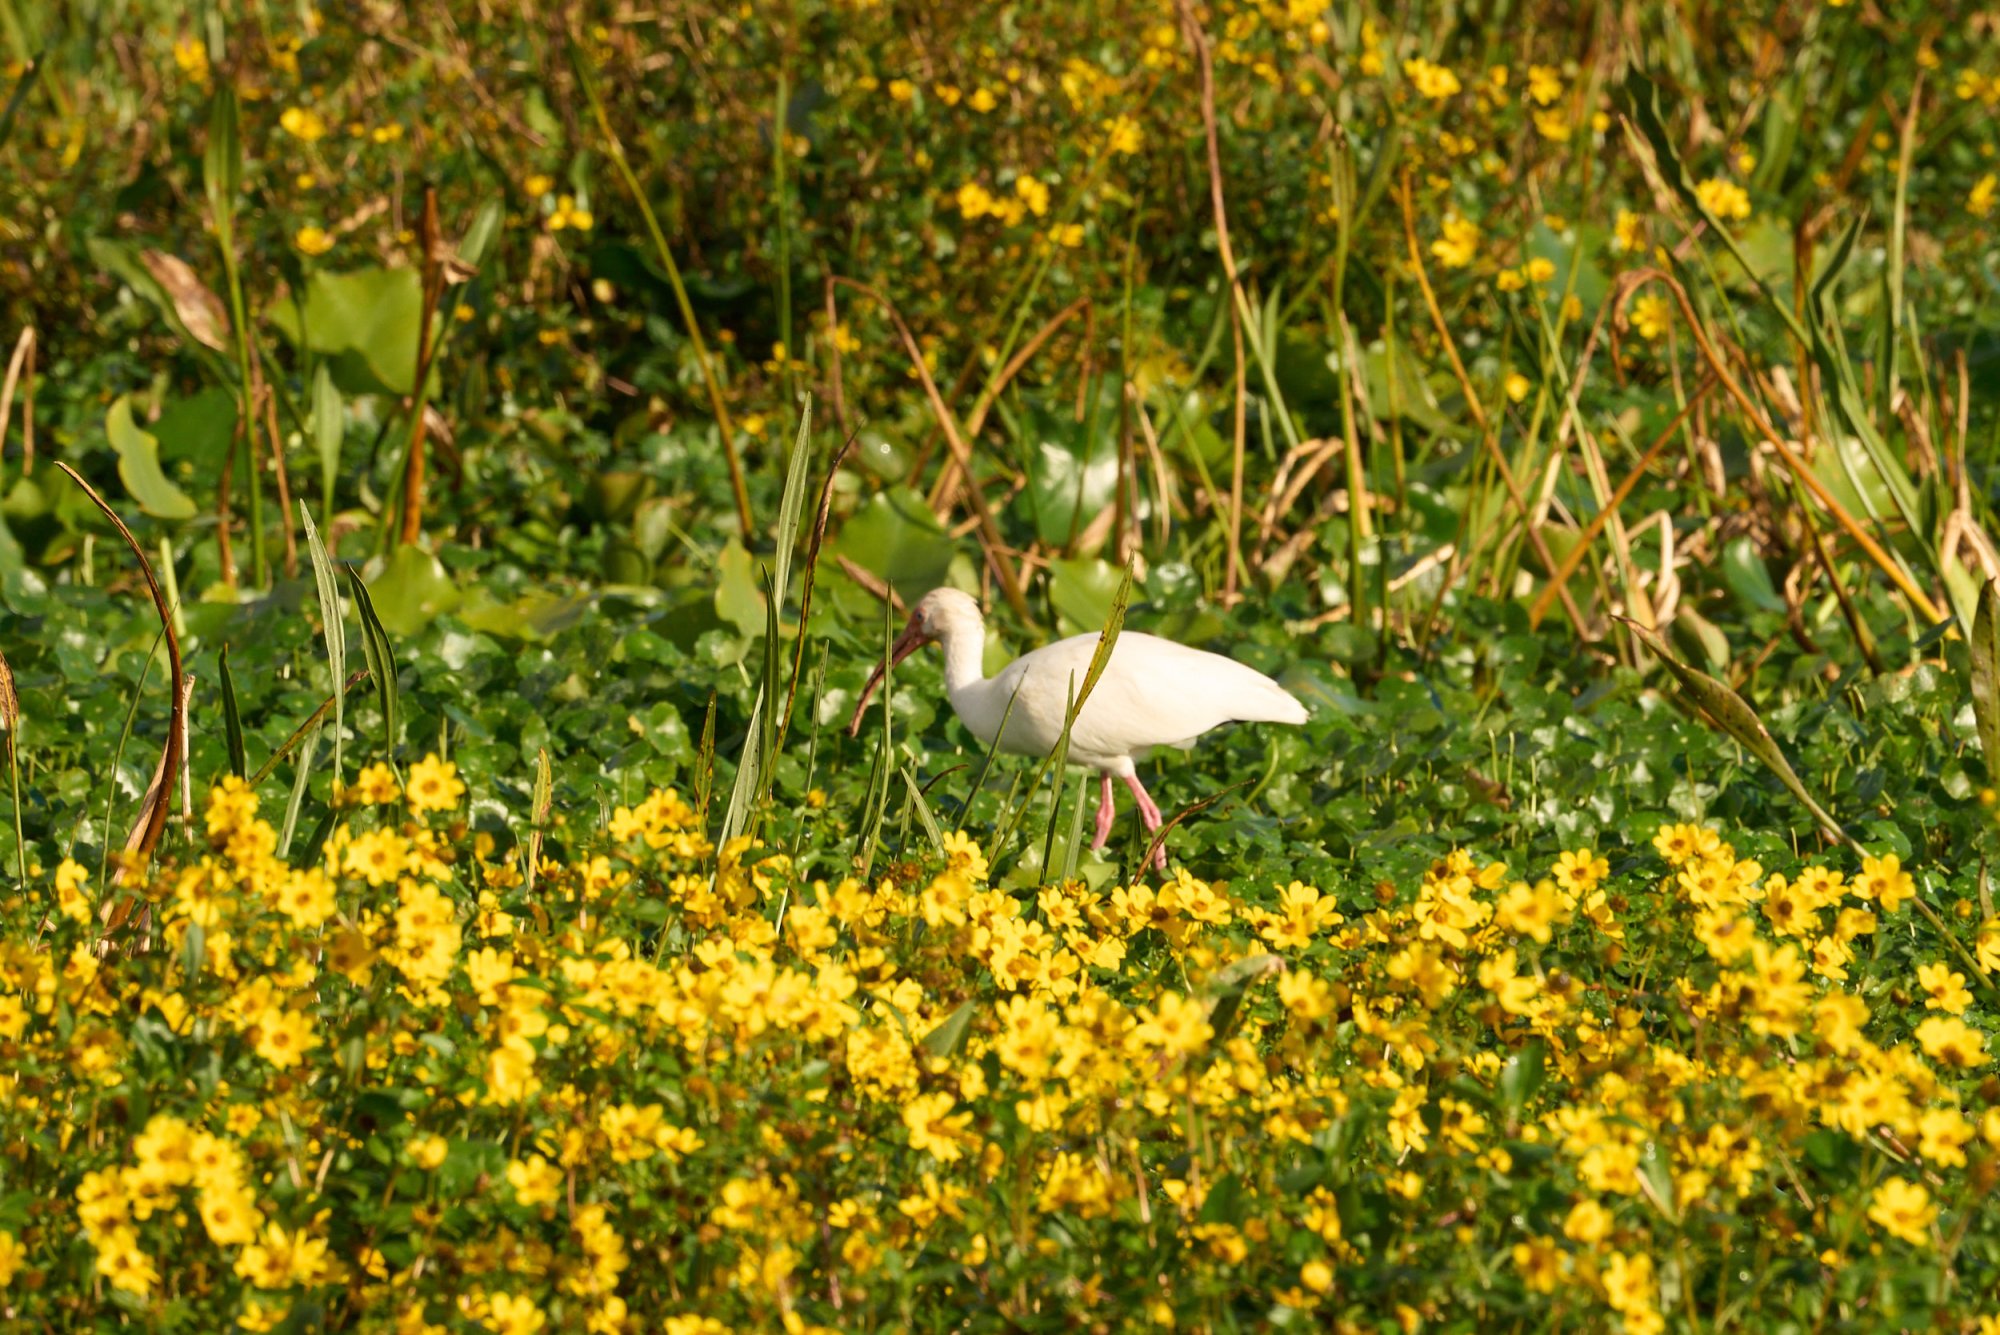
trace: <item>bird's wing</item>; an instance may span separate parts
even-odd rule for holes
[[[1085,705],[1072,732],[1072,748],[1095,755],[1126,756],[1150,747],[1183,744],[1228,721],[1262,721],[1297,724],[1307,721],[1305,708],[1271,678],[1229,658],[1142,633],[1128,632],[1120,636],[1107,668]],[[1078,637],[1094,648],[1095,636]],[[1081,660],[1087,669],[1089,654],[1085,651]]]

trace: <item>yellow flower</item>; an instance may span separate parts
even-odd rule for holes
[[[1926,1246],[1930,1241],[1929,1229],[1938,1212],[1925,1186],[1891,1177],[1884,1180],[1874,1192],[1867,1216],[1892,1236],[1913,1246]]]
[[[1441,101],[1456,95],[1461,89],[1460,81],[1451,70],[1419,58],[1412,58],[1404,62],[1403,71],[1422,96],[1432,101]]]
[[[1463,268],[1472,264],[1478,253],[1481,232],[1475,223],[1453,214],[1442,223],[1442,236],[1430,246],[1432,255],[1448,268]]]
[[[297,230],[294,235],[293,242],[295,249],[306,256],[316,256],[324,254],[334,246],[336,238],[317,225],[308,225]]]
[[[58,867],[55,878],[59,909],[63,915],[78,923],[88,923],[92,916],[91,902],[84,889],[88,874],[86,869],[66,856]]]
[[[311,1021],[303,1013],[271,1007],[256,1019],[254,1048],[258,1055],[281,1069],[289,1069],[300,1062],[305,1052],[319,1045],[320,1040],[312,1031]]]
[[[464,783],[458,778],[455,763],[441,760],[432,753],[411,767],[405,795],[413,814],[455,810],[464,797],[466,790]]]
[[[909,81],[901,78],[891,80],[888,84],[886,89],[892,101],[901,104],[907,104],[913,100],[915,92],[915,86]]]
[[[594,227],[594,215],[586,208],[579,207],[571,195],[559,195],[554,209],[547,220],[549,231],[573,230],[588,231]]]
[[[206,87],[210,77],[209,61],[205,44],[197,38],[183,38],[175,41],[173,55],[176,65],[198,86]]]
[[[1550,106],[1563,96],[1563,86],[1560,71],[1550,66],[1531,65],[1528,74],[1528,95],[1536,102],[1543,106]]]
[[[1989,1060],[1983,1034],[1955,1017],[1933,1016],[1916,1026],[1915,1035],[1928,1056],[1954,1069],[1970,1069],[1985,1065]]]
[[[506,1177],[520,1204],[530,1206],[555,1203],[559,1197],[564,1178],[563,1172],[540,1154],[532,1154],[525,1160],[515,1160],[508,1163]]]
[[[1614,223],[1613,250],[1619,253],[1630,253],[1643,247],[1642,220],[1639,215],[1629,210],[1622,209],[1617,212]]]
[[[1631,326],[1647,341],[1657,341],[1664,337],[1671,325],[1672,309],[1667,298],[1656,293],[1649,293],[1639,297],[1633,302],[1630,312]]]
[[[967,100],[967,105],[977,112],[983,114],[991,112],[997,105],[997,99],[991,91],[984,87],[979,87]]]
[[[546,1327],[546,1316],[530,1298],[503,1293],[491,1295],[486,1323],[498,1335],[535,1335]]]
[[[406,1147],[406,1152],[412,1162],[425,1171],[434,1171],[443,1163],[448,1153],[448,1142],[435,1135],[413,1137]]]
[[[1506,378],[1504,389],[1509,402],[1519,403],[1526,399],[1532,388],[1531,383],[1526,376],[1518,372],[1512,372]]]
[[[1112,153],[1129,156],[1139,153],[1143,141],[1139,125],[1132,117],[1120,115],[1111,120],[1106,127],[1106,146]]]
[[[967,182],[959,188],[953,197],[960,214],[967,220],[974,220],[996,211],[994,197],[978,182]]]
[[[960,1141],[967,1133],[972,1114],[968,1112],[950,1114],[955,1101],[950,1094],[941,1092],[919,1096],[905,1105],[901,1117],[908,1131],[911,1149],[920,1152],[928,1152],[941,1163],[953,1163],[964,1155]]]
[[[1047,212],[1050,200],[1050,191],[1046,185],[1032,176],[1024,175],[1016,178],[1014,185],[1016,192],[1032,215],[1039,217]]]
[[[25,1253],[15,1235],[8,1232],[0,1232],[0,1290],[7,1288],[21,1269]]]
[[[553,189],[553,180],[545,174],[535,173],[525,178],[523,182],[523,191],[532,199],[538,200],[548,195]]]
[[[286,109],[280,116],[279,125],[286,133],[307,143],[316,142],[325,136],[327,129],[324,119],[315,111],[294,106]]]
[[[1965,976],[1952,970],[1942,962],[1918,966],[1918,983],[1926,994],[1925,1008],[1945,1011],[1954,1015],[1962,1014],[1971,1004],[1972,996],[1966,985]]]
[[[1989,172],[1978,180],[1967,197],[1966,208],[1976,218],[1986,218],[1992,211],[1996,202],[2000,197],[2000,176]]]
[[[326,1240],[309,1237],[305,1229],[289,1231],[274,1223],[267,1226],[260,1240],[246,1245],[234,1264],[234,1273],[261,1289],[288,1288],[295,1284],[312,1285],[322,1282],[332,1272]]]
[[[1739,185],[1721,178],[1708,178],[1697,185],[1696,194],[1703,208],[1717,218],[1726,221],[1740,221],[1748,219],[1752,213],[1748,195]]]

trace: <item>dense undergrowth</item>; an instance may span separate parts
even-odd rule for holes
[[[1384,8],[1362,4],[559,6],[535,14],[437,3],[249,12],[0,2],[0,304],[13,357],[0,387],[0,869],[0,1319],[20,1329],[722,1330],[2000,1330],[2000,1080],[1992,1065],[2000,937],[1990,886],[2000,734],[1991,214],[2000,80],[1987,27],[1918,4]],[[1146,771],[1175,825],[1163,877],[1127,822],[1101,856],[1082,846],[1091,779],[986,758],[918,657],[857,741],[843,727],[902,603],[943,582],[979,592],[993,614],[989,665],[1055,635],[1123,625],[1226,651],[1280,679],[1312,712],[1305,727],[1226,730]]]

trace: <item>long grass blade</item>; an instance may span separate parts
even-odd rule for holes
[[[221,699],[226,743],[231,773],[239,778],[248,778],[247,759],[238,698],[230,665],[230,646],[225,644],[220,652],[219,665]]]
[[[180,644],[169,602],[144,551],[128,527],[91,484],[64,461],[55,462],[112,523],[136,558],[150,593],[168,646],[170,703],[168,733],[160,769],[170,777],[177,774],[183,762],[183,741],[186,735],[185,694],[179,687],[185,676]],[[136,850],[136,862],[143,864],[151,855],[165,829],[169,805],[164,799],[148,812]]]
[[[300,511],[314,571],[323,625],[323,633],[332,681],[339,684],[345,680],[346,644],[344,622],[331,561],[308,508],[300,501]],[[336,689],[333,696],[334,728],[333,746],[334,756],[333,774],[336,788],[343,780],[344,690]]]
[[[285,817],[276,849],[277,856],[282,860],[287,859],[301,808],[310,783],[314,761],[322,728],[315,728],[306,738],[300,750],[292,788],[288,801]]]
[[[366,585],[350,564],[347,571],[362,629],[364,654],[369,674],[376,684],[378,703],[383,717],[385,758],[393,771],[400,732],[399,686],[391,641],[379,618]]]

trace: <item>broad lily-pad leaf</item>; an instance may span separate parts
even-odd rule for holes
[[[1118,459],[1115,414],[1099,421],[1094,432],[1089,422],[1078,423],[1068,411],[1053,411],[1037,406],[1024,415],[1021,425],[1023,450],[1028,460],[1028,484],[1017,503],[1032,519],[1041,542],[1056,547],[1067,547],[1088,527],[1097,514],[1114,503],[1118,477]]]
[[[509,602],[485,601],[482,590],[475,587],[454,613],[467,627],[500,638],[541,642],[579,623],[599,601],[597,594],[585,592],[562,594],[538,591]]]
[[[204,471],[220,469],[235,439],[234,433],[238,410],[235,393],[229,389],[214,387],[187,398],[176,399],[163,405],[160,415],[147,429],[158,439],[162,458],[170,462],[189,461]]]
[[[1054,560],[1050,565],[1050,599],[1060,616],[1071,624],[1076,633],[1100,629],[1108,621],[1124,573],[1121,568],[1101,559]]]
[[[121,395],[111,406],[106,419],[106,432],[119,461],[119,474],[127,492],[146,513],[160,519],[179,521],[190,519],[198,512],[195,501],[168,479],[159,466],[157,438],[136,424],[133,418],[129,395]]]
[[[888,582],[906,603],[913,603],[920,595],[945,582],[956,546],[915,490],[898,486],[876,494],[847,521],[829,544],[828,557],[845,557]]]
[[[380,571],[369,580],[375,609],[384,628],[397,635],[414,635],[436,617],[454,609],[460,600],[460,593],[436,557],[412,544],[398,547]]]
[[[1971,690],[1977,732],[1989,775],[2000,772],[2000,583],[1989,581],[1980,591],[1969,647],[1971,666]]]
[[[1717,679],[1678,660],[1659,636],[1626,618],[1625,625],[1673,674],[1688,697],[1719,727],[1765,765],[1808,810],[1823,830],[1844,843],[1851,842],[1839,823],[1821,806],[1805,787],[1756,712],[1736,691]]]
[[[348,390],[377,389],[404,395],[413,391],[422,309],[420,278],[415,269],[371,267],[347,273],[314,272],[306,283],[302,329],[295,303],[275,302],[268,311],[269,319],[292,341],[315,353],[340,358],[338,368]]]
[[[724,549],[718,561],[719,578],[715,595],[715,610],[722,619],[732,625],[746,638],[760,635],[765,627],[765,601],[754,559],[740,543],[732,539]]]

